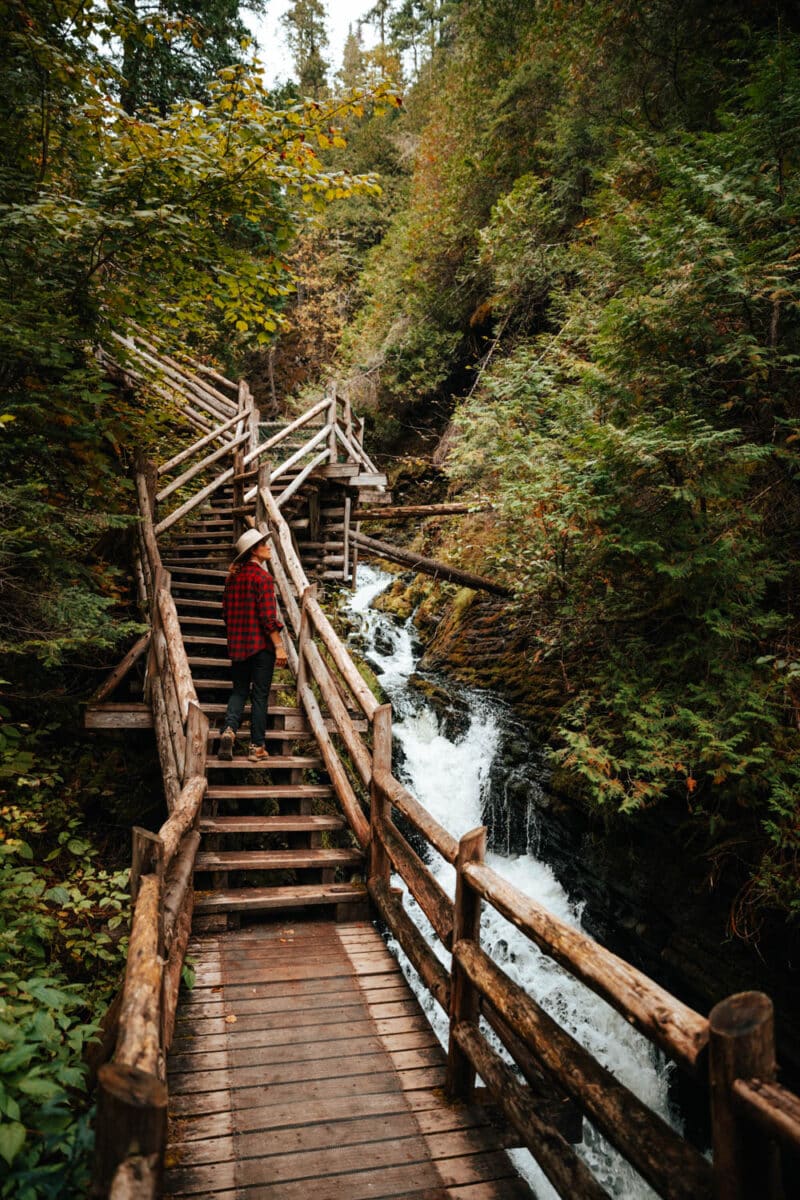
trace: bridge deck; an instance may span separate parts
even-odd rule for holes
[[[367,922],[339,924],[311,920],[287,923],[285,913],[279,921],[196,938],[188,950],[198,975],[193,991],[182,1000],[169,1067],[171,1125],[164,1195],[233,1200],[357,1200],[368,1197],[412,1196],[421,1199],[506,1200],[531,1195],[503,1150],[504,1136],[481,1108],[449,1103],[442,1092],[445,1057],[409,986],[376,930]]]

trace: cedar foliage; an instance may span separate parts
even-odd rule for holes
[[[409,191],[358,280],[362,302],[344,337],[345,361],[371,381],[379,430],[449,402],[453,419],[447,467],[456,490],[496,504],[494,523],[464,534],[464,565],[495,571],[516,593],[510,621],[526,641],[532,686],[547,673],[562,686],[552,731],[556,757],[582,779],[594,806],[629,818],[663,804],[685,814],[686,844],[709,855],[710,873],[739,891],[733,918],[740,932],[752,931],[768,908],[795,919],[800,915],[798,796],[800,792],[800,657],[797,598],[800,283],[797,270],[800,132],[800,38],[795,10],[784,4],[548,0],[535,6],[512,0],[490,5],[464,0],[411,89],[398,135],[417,138]],[[458,379],[466,399],[447,397]]]

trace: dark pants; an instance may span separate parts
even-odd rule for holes
[[[251,744],[255,746],[263,746],[265,742],[267,707],[275,663],[275,651],[269,647],[243,660],[232,661],[233,690],[228,703],[223,728],[230,727],[234,732],[238,731],[244,707],[252,688],[251,728]]]

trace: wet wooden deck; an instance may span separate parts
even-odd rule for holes
[[[181,1003],[169,1071],[171,1123],[164,1195],[229,1200],[357,1200],[368,1197],[414,1197],[418,1200],[511,1200],[532,1195],[503,1150],[504,1136],[481,1108],[449,1103],[443,1093],[445,1055],[396,963],[371,923],[288,922],[282,921],[196,938],[188,950],[198,975],[194,989]]]

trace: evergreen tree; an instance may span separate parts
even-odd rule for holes
[[[258,14],[264,11],[265,0],[156,0],[126,0],[116,11],[117,32],[122,44],[120,98],[126,111],[132,113],[151,108],[164,115],[173,101],[187,98],[208,99],[208,82],[220,70],[244,59],[243,47],[249,40],[249,34],[239,15],[244,8]]]
[[[361,34],[360,23],[357,27],[357,32],[353,32],[352,23],[348,28],[348,32],[343,49],[342,65],[337,74],[337,79],[344,91],[363,85],[365,72],[364,55],[361,43]]]
[[[293,57],[301,94],[319,99],[325,94],[329,62],[322,55],[328,44],[326,25],[326,13],[324,0],[295,0],[281,20],[287,32],[287,41]]]

